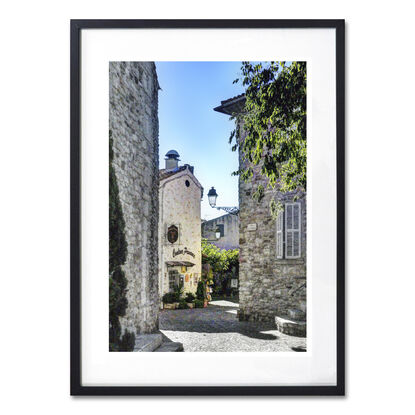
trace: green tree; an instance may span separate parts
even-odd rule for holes
[[[210,264],[211,268],[211,274],[208,280],[215,281],[215,287],[223,291],[224,291],[233,268],[237,273],[239,269],[239,250],[237,249],[229,250],[221,249],[210,243],[205,239],[202,239],[202,262],[205,263]]]
[[[113,144],[112,133],[110,130],[109,137],[109,240],[109,351],[132,351],[134,347],[135,337],[133,333],[126,331],[121,337],[121,328],[119,318],[125,315],[128,302],[126,296],[127,280],[121,266],[125,263],[127,254],[127,242],[125,236],[125,223],[119,196],[119,191],[115,173],[112,165],[113,157]]]
[[[234,266],[239,263],[239,250],[236,249],[230,250],[221,249],[214,245],[208,242],[203,237],[202,242],[202,262],[210,264],[214,273],[222,273],[230,270]]]
[[[274,188],[277,184],[280,191],[285,192],[301,189],[306,190],[306,172],[307,154],[306,131],[306,62],[274,62],[253,64],[249,62],[242,62],[241,70],[243,74],[234,83],[241,81],[245,89],[246,101],[244,111],[231,117],[237,120],[236,127],[232,132],[229,141],[234,152],[240,147],[244,164],[241,169],[233,174],[239,174],[244,181],[249,181],[253,176],[253,167],[260,165],[260,174],[268,178],[268,185]],[[261,198],[264,190],[262,185],[258,185],[254,193],[254,197]],[[240,130],[239,126],[243,126],[243,136]]]

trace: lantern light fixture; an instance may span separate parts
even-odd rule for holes
[[[208,200],[211,207],[219,210],[223,210],[230,214],[234,215],[238,215],[239,213],[239,208],[237,207],[220,207],[216,206],[216,202],[218,195],[214,187],[212,186],[208,193]],[[216,234],[217,236],[217,231]]]

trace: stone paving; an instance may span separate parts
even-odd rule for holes
[[[227,301],[212,301],[207,308],[180,310],[162,310],[160,314],[160,330],[170,341],[183,343],[184,352],[271,352],[282,351],[286,352],[305,351],[306,339],[283,334],[276,330],[274,323],[240,322],[237,317],[238,304]]]

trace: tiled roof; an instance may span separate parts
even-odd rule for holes
[[[163,180],[177,173],[186,169],[188,167],[186,166],[181,166],[179,167],[171,170],[161,169],[159,171],[159,176],[160,180]]]
[[[232,115],[233,113],[242,111],[244,106],[245,98],[245,94],[240,94],[240,95],[230,98],[226,100],[222,101],[220,106],[214,108],[214,112],[215,111],[229,115]]]
[[[221,101],[221,105],[224,105],[231,102],[232,101],[239,99],[245,96],[245,94],[243,93],[241,94],[236,96],[228,99],[226,100]]]

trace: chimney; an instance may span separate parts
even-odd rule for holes
[[[179,157],[180,157],[177,151],[173,150],[171,150],[167,152],[165,156],[165,169],[168,170],[172,170],[178,167]]]

